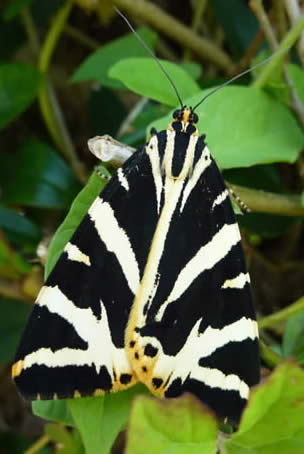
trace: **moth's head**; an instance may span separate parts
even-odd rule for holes
[[[191,135],[198,135],[197,129],[195,125],[198,121],[198,117],[191,107],[184,106],[182,109],[178,109],[174,111],[173,116],[173,120],[168,129],[179,132],[182,132]]]

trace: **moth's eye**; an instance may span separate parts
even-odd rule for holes
[[[175,119],[179,119],[181,117],[182,113],[180,109],[179,109],[175,111],[174,110],[173,117]]]
[[[190,122],[194,123],[195,124],[197,123],[199,119],[197,114],[195,113],[191,113],[190,118]]]

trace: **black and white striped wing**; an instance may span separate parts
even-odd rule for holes
[[[137,381],[124,349],[124,338],[130,310],[139,285],[157,219],[156,200],[149,161],[144,151],[138,151],[113,177],[104,190],[92,205],[65,249],[40,292],[20,343],[13,369],[13,375],[18,388],[25,397],[31,399],[40,399],[62,398],[83,395],[101,394],[105,391],[116,391],[130,386]]]
[[[196,164],[189,178],[172,181],[166,176],[159,187],[159,199],[164,201],[140,289],[133,305],[128,330],[128,358],[132,361],[139,380],[144,382],[154,394],[164,397],[175,397],[185,392],[192,392],[223,418],[238,421],[248,397],[249,387],[259,382],[258,337],[257,325],[251,297],[249,277],[246,268],[239,230],[222,177],[203,140],[191,137],[186,153],[191,154],[191,139],[195,148]],[[174,149],[180,149],[179,133],[169,131],[168,138],[174,134]]]

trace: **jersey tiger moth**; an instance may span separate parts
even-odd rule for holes
[[[237,422],[246,403],[250,387],[259,382],[258,332],[239,230],[223,178],[207,147],[204,135],[199,136],[195,124],[199,120],[193,108],[182,107],[174,112],[172,122],[167,129],[153,134],[144,146],[133,154],[117,172],[94,202],[68,243],[38,296],[18,349],[12,371],[13,377],[22,395],[30,400],[65,398],[98,395],[125,389],[141,381],[158,397],[176,397],[187,391],[194,394],[221,418]]]

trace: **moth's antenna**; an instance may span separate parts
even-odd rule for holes
[[[171,84],[175,92],[180,104],[182,109],[184,108],[182,100],[174,83],[172,79],[158,59],[152,51],[147,45],[136,31],[128,20],[123,14],[117,7],[113,6],[115,10],[123,19],[135,35],[136,37],[143,46],[150,54],[159,66]]]
[[[248,69],[233,77],[229,80],[211,90],[206,96],[204,96],[202,100],[192,109],[193,111],[206,100],[206,99],[217,91],[226,86],[250,72],[254,70],[263,65],[269,61],[275,56],[283,52],[285,52],[289,50],[289,46],[288,48],[282,49],[276,52],[261,62],[258,63],[252,67]]]

